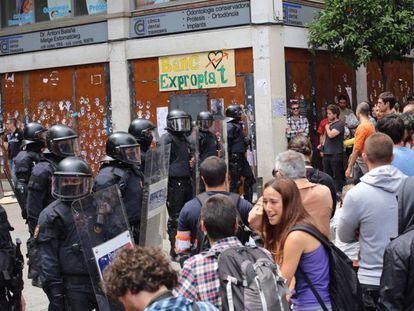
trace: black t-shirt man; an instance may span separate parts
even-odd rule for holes
[[[345,128],[343,121],[337,120],[329,124],[329,129],[332,130],[336,130],[340,133],[338,135],[332,138],[330,138],[327,134],[324,145],[323,153],[328,155],[333,154],[339,154],[343,153],[343,144]]]

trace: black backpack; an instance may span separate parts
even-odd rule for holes
[[[323,245],[329,256],[330,270],[330,286],[329,284],[332,307],[334,311],[353,311],[364,310],[362,298],[362,293],[356,272],[353,268],[352,261],[339,249],[314,227],[310,225],[303,224],[295,226],[290,231],[303,231],[315,237]],[[328,310],[322,299],[306,274],[300,268],[300,272],[324,311]]]
[[[286,297],[288,290],[286,281],[281,275],[278,267],[273,261],[270,256],[261,249],[255,246],[235,246],[220,252],[208,251],[206,256],[215,256],[218,261],[218,270],[220,278],[220,288],[222,304],[222,310],[227,311],[241,310],[250,311],[286,311],[290,310]]]
[[[262,246],[263,244],[260,236],[248,226],[244,224],[240,216],[239,207],[240,195],[234,193],[228,192],[228,197],[232,202],[236,208],[236,209],[239,214],[239,220],[240,218],[239,227],[236,236],[242,243],[244,245],[250,240],[250,236],[255,242],[257,246]],[[192,256],[200,253],[209,249],[210,249],[210,243],[205,233],[201,230],[200,225],[200,218],[199,220],[197,230],[196,238],[197,242],[193,241],[193,247],[191,253]],[[199,202],[201,206],[212,196],[215,194],[209,196],[207,192],[204,192],[195,197]]]

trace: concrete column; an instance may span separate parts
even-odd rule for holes
[[[252,37],[254,71],[255,89],[255,102],[256,122],[257,144],[258,176],[263,177],[264,183],[270,179],[276,155],[286,149],[285,129],[286,127],[286,118],[282,111],[286,111],[286,91],[283,25],[279,24],[278,19],[282,10],[282,1],[260,0],[255,0],[250,3],[252,3],[252,22],[257,25],[253,26]],[[272,109],[272,106],[276,107],[281,104],[282,109]],[[266,12],[267,16],[258,13]],[[263,16],[266,16],[267,20],[263,20]]]
[[[131,3],[129,0],[108,0],[108,28],[109,52],[110,84],[111,92],[113,131],[126,131],[131,121],[130,112],[131,106],[130,93],[129,70],[126,54],[126,41],[123,40],[128,38],[129,26],[129,20],[128,15]]]
[[[357,106],[360,102],[369,100],[368,98],[367,77],[367,70],[365,66],[360,66],[356,72],[356,94],[357,102],[356,104]]]

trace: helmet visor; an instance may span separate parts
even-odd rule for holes
[[[52,193],[55,198],[63,200],[73,200],[81,198],[87,195],[91,192],[92,184],[92,176],[74,176],[58,175],[54,175],[52,179]]]
[[[208,129],[213,125],[213,121],[211,120],[201,120],[197,121],[198,126],[203,129]]]
[[[189,118],[178,118],[180,119],[176,119],[170,120],[171,129],[177,132],[186,132],[191,131],[191,119]]]
[[[54,142],[54,147],[55,151],[58,155],[65,156],[79,156],[80,154],[79,142],[77,138],[69,138],[71,139],[59,140]]]
[[[130,146],[120,146],[120,150],[122,157],[125,162],[136,164],[140,164],[141,162],[141,156],[140,149],[139,145],[132,145]]]
[[[46,142],[46,139],[47,131],[48,130],[44,129],[40,131],[37,131],[35,134],[35,138],[36,140]]]

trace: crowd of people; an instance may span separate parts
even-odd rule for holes
[[[255,181],[245,155],[249,143],[242,126],[242,108],[234,104],[226,110],[228,147],[224,149],[211,131],[213,116],[208,112],[199,113],[197,135],[192,137],[191,117],[183,111],[171,110],[167,117],[167,132],[157,143],[171,146],[166,203],[169,217],[167,230],[170,242],[170,259],[157,248],[136,245],[122,248],[103,272],[101,288],[109,298],[122,304],[126,310],[340,310],[414,310],[413,268],[411,263],[414,258],[414,198],[411,190],[414,185],[414,100],[410,99],[401,114],[396,107],[396,99],[390,92],[381,93],[373,109],[366,101],[357,105],[355,113],[351,110],[347,96],[338,97],[338,103],[326,106],[326,117],[318,126],[319,144],[312,147],[308,120],[300,113],[300,103],[292,102],[286,130],[288,150],[277,155],[271,180],[267,181],[257,199],[253,202],[253,185]],[[27,219],[30,234],[29,245],[30,275],[34,284],[42,287],[49,299],[49,310],[91,310],[99,308],[82,251],[77,247],[79,240],[71,210],[74,201],[113,185],[119,185],[128,223],[134,240],[139,245],[140,236],[145,156],[152,148],[155,126],[147,120],[133,120],[128,132],[116,132],[109,136],[106,145],[106,156],[95,179],[87,163],[77,157],[77,133],[66,125],[55,125],[47,129],[36,123],[29,123],[21,135],[11,119],[9,128],[11,134],[10,145],[20,135],[24,137],[20,152],[13,156],[13,176],[23,217]],[[194,192],[195,170],[199,171],[202,193]],[[321,155],[323,169],[315,168],[312,159]],[[244,196],[239,195],[240,176],[244,176]],[[177,271],[171,261],[178,262],[182,268]],[[225,149],[229,152],[227,158],[222,156]]]

